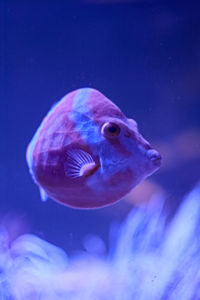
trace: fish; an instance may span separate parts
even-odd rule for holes
[[[92,88],[81,88],[67,94],[57,103],[52,107],[43,120],[33,137],[27,148],[26,154],[26,158],[30,173],[34,181],[38,185],[43,202],[48,198],[50,198],[62,204],[73,208],[82,209],[87,209],[98,208],[110,205],[120,200],[143,180],[155,172],[161,166],[161,156],[139,132],[136,121],[125,116],[118,106],[97,90]]]

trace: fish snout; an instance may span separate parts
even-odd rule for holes
[[[149,142],[145,139],[144,138],[141,134],[138,133],[135,137],[136,142],[141,150],[143,149],[145,151],[151,149],[152,149],[152,148]]]
[[[147,152],[147,156],[157,168],[158,167],[162,164],[161,163],[162,158],[159,152],[153,149],[149,149]]]

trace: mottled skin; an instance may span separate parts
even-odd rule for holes
[[[139,134],[136,122],[131,119],[127,119],[118,107],[97,90],[87,88],[74,91],[68,94],[57,104],[50,111],[44,119],[28,147],[27,152],[27,160],[29,168],[34,180],[45,192],[47,196],[61,203],[72,207],[85,208],[92,208],[106,206],[120,199],[139,183],[143,179],[154,172],[160,166],[160,156],[158,152],[152,149],[147,141]],[[95,167],[84,174],[75,178],[69,176],[67,160],[68,151],[75,153],[79,148],[90,154],[95,163]],[[112,122],[120,127],[120,132],[119,136],[112,138],[105,137],[102,133],[102,126],[107,122]]]

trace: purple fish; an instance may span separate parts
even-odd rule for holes
[[[63,97],[49,112],[40,125],[28,147],[27,152],[27,160],[30,172],[35,182],[39,187],[43,201],[49,197],[65,205],[77,208],[93,208],[106,206],[119,200],[144,179],[153,173],[159,168],[161,160],[160,154],[150,146],[150,145],[141,135],[138,131],[137,123],[132,119],[127,119],[126,117],[117,106],[97,90],[89,88],[83,88],[72,92]]]

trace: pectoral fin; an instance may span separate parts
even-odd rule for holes
[[[74,178],[84,176],[89,176],[91,175],[98,169],[99,165],[97,164],[89,153],[81,149],[69,149],[66,154],[67,156],[67,160],[64,166],[66,176]]]

